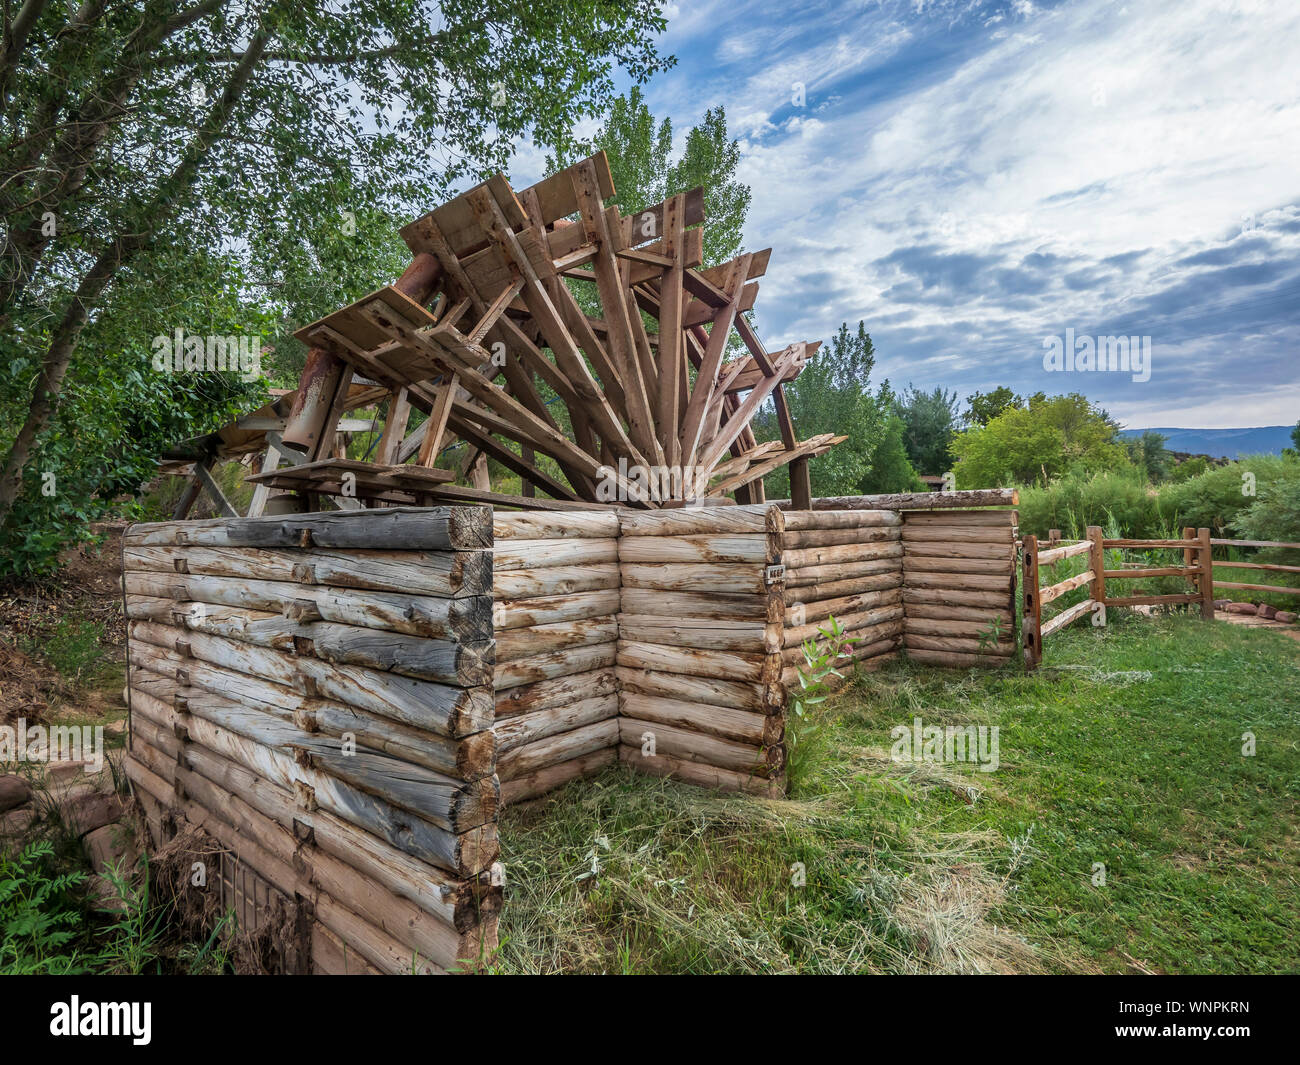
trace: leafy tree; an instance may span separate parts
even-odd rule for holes
[[[54,572],[61,547],[85,537],[88,524],[116,512],[137,513],[131,498],[157,472],[157,456],[182,441],[210,431],[265,400],[261,381],[244,381],[237,372],[158,372],[153,365],[153,337],[170,334],[174,325],[196,336],[269,335],[275,328],[275,316],[246,304],[247,276],[230,260],[198,250],[173,248],[155,275],[132,270],[120,276],[111,297],[85,331],[85,342],[65,377],[62,401],[24,469],[24,494],[0,530],[0,575],[38,575]],[[0,416],[7,425],[20,420],[29,398],[26,388],[37,369],[19,355],[0,389]]]
[[[1128,463],[1124,448],[1116,442],[1116,427],[1109,417],[1080,394],[1054,397],[1031,397],[1027,409],[1011,408],[991,420],[987,426],[967,430],[954,438],[951,449],[958,460],[954,470],[959,489],[1013,485],[1045,484],[1074,468],[1089,472],[1120,469]]]
[[[606,153],[615,189],[614,201],[628,214],[699,186],[704,187],[705,226],[703,264],[707,267],[732,259],[741,250],[744,224],[751,200],[751,188],[735,179],[740,159],[739,143],[729,135],[724,107],[708,109],[701,123],[689,129],[681,157],[674,160],[672,123],[668,117],[656,122],[639,86],[633,86],[628,93],[615,99],[602,126],[590,141],[576,143],[548,158],[548,169],[553,171],[600,149]]]
[[[1300,420],[1291,432],[1291,438],[1293,442],[1293,448],[1282,448],[1282,454],[1295,458],[1300,456]]]
[[[1009,408],[1026,406],[1026,401],[1007,386],[1000,386],[987,393],[975,392],[968,399],[968,408],[962,418],[964,425],[982,427]]]
[[[937,387],[933,392],[922,392],[910,385],[899,402],[899,414],[905,424],[904,441],[908,455],[915,469],[921,473],[932,475],[942,474],[951,468],[950,446],[956,433],[958,395]]]
[[[1124,444],[1130,460],[1144,472],[1149,481],[1154,483],[1164,480],[1168,475],[1172,457],[1165,445],[1167,437],[1153,430],[1147,430],[1139,437],[1126,440]]]
[[[883,435],[872,451],[869,471],[859,483],[858,492],[862,494],[892,493],[911,491],[924,491],[926,487],[910,463],[904,443],[905,426],[898,414],[890,414],[885,424]]]
[[[887,381],[873,394],[870,390],[870,375],[874,365],[874,345],[862,321],[852,334],[843,322],[834,337],[810,360],[795,381],[784,387],[795,426],[803,438],[831,431],[849,438],[809,463],[814,495],[834,495],[913,490],[922,486],[902,447],[903,424],[894,412],[895,399]],[[774,412],[765,409],[754,422],[759,439],[776,439],[779,435]],[[782,468],[766,478],[770,496],[788,496],[788,469]]]
[[[619,63],[638,81],[666,65],[652,42],[666,24],[653,0],[538,0],[532,3],[448,0],[429,6],[397,0],[344,0],[328,5],[268,1],[259,7],[221,0],[85,0],[79,7],[29,0],[6,30],[0,61],[0,211],[5,220],[0,263],[0,367],[19,357],[40,369],[22,382],[28,398],[0,470],[0,522],[5,519],[24,482],[23,469],[51,420],[83,335],[124,272],[154,277],[175,242],[250,261],[257,233],[320,233],[365,207],[406,215],[425,209],[461,178],[500,168],[521,135],[563,148],[577,119],[603,112],[612,95],[612,67]]]

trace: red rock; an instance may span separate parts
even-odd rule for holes
[[[59,804],[60,813],[68,827],[78,836],[83,836],[120,819],[123,813],[122,802],[116,794],[91,788],[71,791]]]
[[[27,805],[9,811],[0,816],[0,843],[15,841],[19,841],[24,837],[31,826],[37,819],[38,813],[33,805]]]
[[[30,786],[21,776],[11,775],[0,776],[0,813],[23,805],[30,801],[32,793]]]

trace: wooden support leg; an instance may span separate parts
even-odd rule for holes
[[[184,520],[202,492],[203,483],[198,473],[200,467],[210,467],[213,461],[210,456],[195,462],[195,471],[188,484],[173,513],[173,520]]]
[[[522,484],[521,493],[524,497],[530,498],[534,498],[536,494],[536,490],[532,481],[525,477],[520,479]],[[535,455],[533,449],[526,445],[522,445],[522,456],[525,462],[531,463],[535,463]]]
[[[789,467],[790,473],[791,494],[792,508],[796,510],[812,510],[812,496],[809,463],[808,457],[802,457],[791,462]]]

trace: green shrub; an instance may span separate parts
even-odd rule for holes
[[[47,839],[30,844],[17,855],[0,856],[0,974],[67,974],[85,970],[72,943],[81,931],[82,917],[70,894],[86,880],[85,874],[78,871],[57,875],[53,873],[54,847]]]
[[[1148,538],[1158,535],[1163,526],[1156,493],[1148,485],[1142,472],[1136,466],[1090,474],[1076,469],[1044,487],[1021,487],[1019,507],[1021,532],[1045,537],[1051,529],[1059,529],[1065,539],[1082,539],[1089,525],[1106,526],[1112,522],[1126,536]]]
[[[1211,528],[1216,537],[1235,536],[1234,524],[1255,501],[1266,502],[1285,485],[1300,486],[1300,462],[1283,456],[1256,455],[1246,457],[1222,467],[1216,467],[1183,482],[1165,485],[1160,492],[1160,508],[1172,525]],[[1285,537],[1270,536],[1250,538],[1277,539]]]

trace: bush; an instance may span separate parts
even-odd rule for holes
[[[1300,462],[1295,467],[1297,476],[1285,477],[1261,494],[1239,514],[1233,523],[1233,527],[1239,537],[1247,539],[1300,542]]]
[[[1088,525],[1112,526],[1123,531],[1123,535],[1138,538],[1154,538],[1162,534],[1167,523],[1162,516],[1156,492],[1149,487],[1141,470],[1134,466],[1114,471],[1090,473],[1076,469],[1053,481],[1046,488],[1033,486],[1020,489],[1019,515],[1021,531],[1044,538],[1051,529],[1059,529],[1066,539],[1083,539]]]
[[[1300,487],[1300,462],[1286,457],[1270,455],[1247,456],[1222,467],[1216,467],[1183,482],[1164,486],[1160,493],[1160,509],[1175,526],[1210,527],[1217,538],[1245,534],[1233,531],[1234,525],[1257,501],[1266,504],[1275,494]],[[1285,522],[1281,511],[1261,510],[1259,520],[1274,528],[1279,521]],[[1295,536],[1252,537],[1256,539],[1295,539]]]

